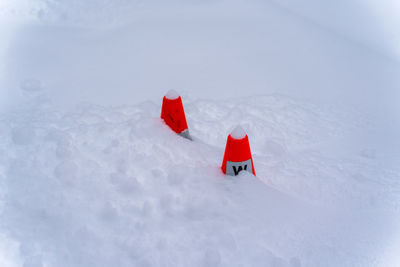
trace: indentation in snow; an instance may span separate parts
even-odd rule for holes
[[[29,127],[23,126],[21,127],[17,127],[12,130],[12,139],[15,145],[28,145],[33,141],[35,137],[35,130]]]
[[[20,87],[23,91],[32,92],[36,92],[42,90],[42,85],[40,81],[36,79],[27,79],[23,81],[22,80]]]

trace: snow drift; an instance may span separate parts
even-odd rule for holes
[[[292,1],[188,1],[131,1],[119,0],[63,1],[22,0],[0,1],[0,265],[8,267],[133,266],[317,266],[399,266],[398,249],[400,245],[399,219],[399,135],[398,88],[400,80],[395,33],[378,31],[369,14],[341,1],[322,6],[311,0],[300,6]],[[249,135],[257,177],[244,173],[235,178],[223,176],[220,169],[227,134],[240,123]],[[173,134],[159,117],[162,97],[169,88],[178,88],[182,94],[193,142]]]
[[[380,169],[378,165],[383,155],[364,144],[348,146],[353,133],[365,129],[361,114],[341,109],[319,108],[298,100],[279,95],[225,101],[183,99],[194,141],[192,142],[173,133],[159,118],[161,103],[145,102],[138,105],[120,106],[115,108],[85,104],[67,112],[58,112],[37,92],[33,93],[31,106],[2,118],[0,122],[1,136],[0,144],[1,219],[0,228],[14,249],[14,262],[21,262],[26,266],[288,266],[391,266],[388,257],[396,248],[398,219],[398,182],[396,169]],[[226,136],[240,120],[250,137],[258,178],[246,173],[234,178],[223,176],[220,170]]]

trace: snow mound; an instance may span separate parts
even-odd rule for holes
[[[24,266],[215,266],[371,266],[372,262],[384,262],[379,250],[387,244],[399,222],[397,215],[399,185],[395,169],[380,170],[375,167],[381,153],[376,152],[374,158],[361,156],[358,149],[334,151],[350,129],[344,117],[351,121],[360,115],[356,112],[337,113],[341,108],[321,108],[296,100],[276,95],[218,102],[210,100],[186,101],[185,108],[195,141],[191,142],[178,136],[163,124],[159,116],[161,103],[146,102],[134,106],[109,107],[81,105],[71,111],[61,112],[46,104],[35,103],[21,111],[3,115],[0,120],[0,231],[15,243]],[[258,178],[244,172],[236,177],[225,177],[220,170],[227,130],[239,122],[248,129],[258,173]],[[362,122],[356,128],[351,131],[362,130]]]
[[[232,130],[231,134],[230,134],[232,138],[239,140],[244,138],[246,135],[246,133],[243,128],[239,125],[237,126]]]
[[[168,99],[173,100],[179,98],[180,95],[174,90],[172,89],[168,91],[165,96]]]

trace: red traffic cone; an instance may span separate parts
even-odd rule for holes
[[[161,113],[161,117],[170,128],[175,132],[183,137],[188,138],[186,139],[192,140],[191,136],[190,136],[187,123],[183,106],[181,98],[177,92],[173,90],[171,90],[164,96],[163,100]]]
[[[234,176],[238,175],[240,171],[244,170],[256,175],[255,173],[254,166],[249,143],[248,137],[242,127],[238,126],[228,135],[223,161],[221,168],[224,174]]]

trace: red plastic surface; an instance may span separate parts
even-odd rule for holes
[[[247,134],[244,138],[240,139],[234,139],[230,134],[227,139],[227,141],[224,155],[223,162],[221,168],[224,174],[226,174],[226,167],[227,161],[236,162],[240,162],[245,161],[251,159],[253,174],[256,175],[255,172],[254,165],[251,153],[248,137]]]
[[[163,101],[161,113],[161,117],[165,122],[174,132],[179,133],[183,132],[184,130],[188,129],[188,127],[182,102],[180,95],[177,99],[169,99],[164,96]]]

